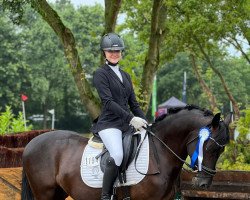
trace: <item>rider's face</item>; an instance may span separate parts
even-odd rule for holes
[[[118,50],[113,51],[109,50],[110,51],[104,51],[106,59],[110,62],[114,64],[118,63],[122,57],[121,52],[122,51]]]

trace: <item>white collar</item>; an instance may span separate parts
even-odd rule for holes
[[[106,63],[110,68],[115,69],[119,69],[119,65],[118,64],[114,66],[108,64],[107,60]]]

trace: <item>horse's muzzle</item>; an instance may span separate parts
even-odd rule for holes
[[[196,176],[192,178],[192,183],[194,187],[206,189],[209,188],[212,183],[213,176],[212,178],[212,176],[208,176],[208,175],[203,176],[199,174],[196,175]]]

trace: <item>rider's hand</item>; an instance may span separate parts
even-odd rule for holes
[[[129,124],[133,126],[135,129],[139,129],[147,125],[148,124],[147,121],[139,117],[133,117],[130,122]]]

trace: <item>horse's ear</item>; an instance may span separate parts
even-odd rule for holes
[[[214,117],[212,121],[212,123],[211,123],[213,128],[217,128],[219,125],[220,119],[220,115],[222,114],[218,113],[214,116]]]
[[[233,112],[229,113],[226,117],[224,121],[224,123],[228,126],[232,119],[232,117],[233,113],[231,113]]]

